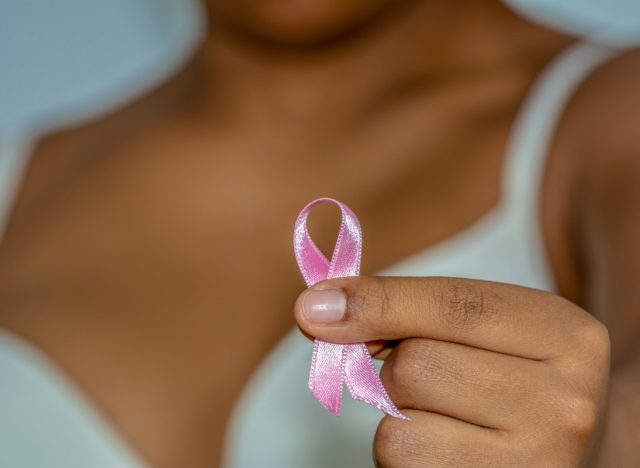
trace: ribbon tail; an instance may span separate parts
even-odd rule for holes
[[[344,373],[344,351],[345,345],[330,343],[315,339],[314,344],[308,386],[313,395],[320,404],[335,416],[340,416],[342,400],[342,393]]]
[[[363,343],[345,345],[345,382],[353,398],[367,403],[377,408],[387,414],[402,419],[409,419],[398,410],[389,397],[379,377],[371,357],[365,344]]]

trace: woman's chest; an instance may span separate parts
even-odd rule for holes
[[[408,158],[401,148],[367,152],[358,146],[300,161],[268,149],[237,143],[210,149],[209,159],[183,145],[179,159],[170,148],[153,154],[137,153],[115,159],[122,162],[91,168],[41,202],[47,209],[16,212],[17,225],[8,233],[3,262],[3,301],[9,313],[2,314],[2,325],[28,337],[52,355],[142,453],[154,460],[171,458],[173,450],[198,454],[219,453],[226,424],[238,395],[259,363],[293,324],[291,309],[296,295],[304,286],[293,257],[292,238],[294,218],[305,203],[319,196],[332,196],[349,204],[361,218],[365,235],[363,273],[371,273],[443,238],[482,216],[496,202],[501,154],[494,153],[501,135],[484,146],[485,165],[471,159],[456,159],[466,148],[451,145],[448,158]],[[327,252],[331,250],[337,225],[337,212],[321,209],[311,220],[312,235]],[[484,153],[476,145],[474,157]]]

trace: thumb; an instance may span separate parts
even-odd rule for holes
[[[403,338],[392,331],[389,326],[393,322],[388,317],[391,313],[384,279],[380,277],[347,277],[327,280],[317,283],[299,295],[294,308],[297,324],[306,335],[324,341],[336,343],[352,343],[369,342],[384,343],[388,340]]]

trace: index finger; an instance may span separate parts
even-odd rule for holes
[[[327,279],[300,294],[295,307],[296,320],[303,331],[324,341],[339,343],[363,342],[421,337],[458,343],[497,352],[538,360],[554,359],[568,350],[584,343],[586,352],[596,340],[607,339],[606,328],[577,306],[562,298],[546,292],[514,285],[477,280],[434,277],[361,277]],[[340,302],[340,294],[344,295],[345,314],[336,321],[320,323],[311,320],[310,312],[314,305],[322,310],[322,297],[333,294],[333,308]]]

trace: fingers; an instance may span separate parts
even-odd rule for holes
[[[440,414],[411,410],[404,410],[411,421],[406,421],[387,416],[379,424],[374,441],[374,459],[378,468],[469,467],[478,468],[500,466],[516,466],[510,458],[511,450],[506,438],[499,432],[478,427]],[[496,453],[501,453],[500,465],[496,465]]]
[[[605,328],[589,315],[564,299],[541,291],[505,284],[474,280],[448,278],[396,277],[350,277],[324,281],[303,292],[296,303],[295,313],[299,326],[307,333],[322,340],[340,343],[402,339],[410,337],[423,337],[443,341],[448,341],[536,360],[548,360],[563,355],[569,346],[575,355],[585,355],[595,347],[600,348],[603,342],[608,339]]]
[[[415,409],[439,413],[480,426],[503,430],[512,430],[522,425],[523,420],[530,422],[537,420],[537,409],[555,395],[556,389],[548,388],[548,364],[487,351],[458,344],[418,338],[403,340],[391,353],[382,367],[381,378],[391,398],[399,409]]]

